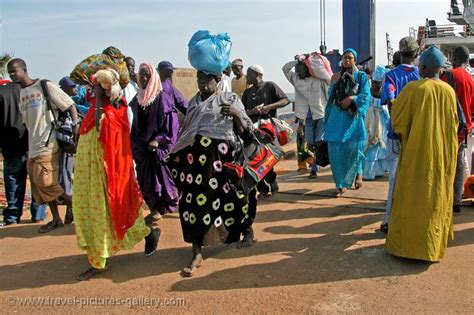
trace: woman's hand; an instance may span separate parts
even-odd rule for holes
[[[342,108],[347,109],[348,109],[352,102],[353,102],[354,98],[353,96],[349,96],[345,98],[339,103]]]
[[[237,117],[241,115],[240,114],[235,107],[228,103],[224,103],[222,104],[221,105],[221,109],[220,113],[225,116],[233,117]]]
[[[157,150],[158,146],[159,146],[158,141],[154,140],[150,142],[148,146],[148,149],[153,152],[155,152]]]

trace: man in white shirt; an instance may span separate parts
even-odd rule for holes
[[[40,203],[47,202],[51,210],[53,220],[40,228],[38,233],[45,233],[63,226],[58,210],[57,198],[61,197],[68,208],[73,206],[71,197],[65,194],[58,181],[59,159],[60,148],[56,140],[53,124],[53,113],[49,110],[39,78],[34,80],[29,77],[26,64],[22,59],[14,58],[8,64],[8,72],[12,81],[19,82],[21,86],[19,108],[25,125],[28,130],[28,153],[27,170],[32,184],[32,192],[36,201]],[[55,117],[62,111],[70,110],[73,121],[74,132],[77,138],[79,129],[77,112],[72,99],[56,85],[47,80],[46,87],[50,95],[51,107]]]
[[[282,69],[284,74],[288,80],[295,88],[295,116],[299,119],[305,122],[305,136],[309,149],[314,152],[315,143],[321,140],[324,132],[324,118],[328,95],[328,82],[324,80],[311,76],[307,67],[303,61],[290,61],[284,65]],[[316,158],[314,158],[309,177],[312,179],[317,178],[317,174],[319,167],[316,163]],[[295,71],[291,70],[295,67]]]

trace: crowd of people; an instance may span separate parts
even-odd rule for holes
[[[277,117],[277,110],[290,104],[289,98],[275,82],[265,81],[263,67],[256,64],[244,69],[243,59],[234,59],[220,74],[197,70],[197,94],[188,101],[173,84],[174,65],[168,61],[161,61],[156,67],[149,63],[140,63],[137,73],[134,58],[125,57],[130,80],[117,98],[98,82],[85,86],[79,85],[68,77],[61,78],[58,86],[50,81],[31,78],[25,61],[18,58],[10,59],[7,70],[12,82],[0,86],[0,100],[2,104],[1,148],[3,156],[5,189],[8,204],[3,212],[4,226],[21,222],[28,173],[32,189],[31,222],[40,222],[46,219],[46,205],[50,208],[52,220],[39,228],[39,233],[47,233],[75,221],[78,246],[87,252],[90,267],[78,275],[78,280],[85,280],[108,269],[107,259],[120,250],[131,248],[145,238],[145,256],[151,256],[156,252],[161,232],[160,225],[164,214],[178,212],[185,242],[192,244],[192,260],[182,271],[184,276],[193,276],[203,261],[202,246],[238,242],[238,247],[250,247],[254,241],[253,223],[256,217],[258,199],[269,197],[279,191],[277,175],[273,168],[247,195],[237,188],[232,173],[226,171],[226,165],[235,161],[245,142],[257,133],[262,122]],[[394,66],[378,66],[369,74],[358,67],[358,52],[350,47],[342,52],[341,71],[328,78],[314,77],[301,55],[285,64],[282,71],[295,90],[294,114],[298,122],[298,170],[310,168],[308,177],[316,181],[320,167],[317,157],[322,154],[320,143],[325,141],[335,187],[334,197],[341,197],[349,188],[361,189],[365,180],[389,174],[386,215],[379,229],[387,234],[386,249],[395,256],[430,261],[440,261],[453,231],[453,212],[460,212],[466,169],[466,142],[472,127],[471,117],[474,106],[474,83],[468,71],[469,51],[464,47],[455,48],[451,57],[452,69],[447,69],[445,57],[439,49],[430,46],[421,53],[415,38],[407,37],[400,41]],[[55,137],[54,118],[62,112],[70,112],[72,130],[78,142],[76,154],[62,152]],[[117,83],[120,76],[112,69],[104,69],[105,75]],[[57,209],[60,204],[66,205],[66,217],[62,219]],[[148,206],[149,214],[144,216],[142,202]]]

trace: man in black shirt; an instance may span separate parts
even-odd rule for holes
[[[258,122],[259,119],[265,119],[269,117],[276,117],[276,112],[278,108],[281,108],[289,104],[289,100],[287,96],[276,83],[269,81],[263,81],[263,67],[256,65],[252,65],[247,71],[247,83],[253,85],[245,90],[242,96],[242,101],[247,111],[247,115],[251,118],[253,122]]]
[[[7,225],[19,223],[22,215],[26,187],[27,171],[26,165],[27,161],[28,141],[28,134],[18,107],[20,91],[21,87],[19,83],[8,83],[5,85],[0,86],[0,145],[2,154],[4,159],[3,164],[3,171],[5,187],[5,193],[7,200],[7,206],[3,211],[4,221],[2,225]],[[33,223],[45,220],[46,204],[38,205],[32,200],[30,209]]]

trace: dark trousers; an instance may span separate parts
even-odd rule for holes
[[[3,210],[4,222],[7,223],[19,223],[22,215],[26,188],[27,170],[26,166],[27,158],[26,154],[19,157],[7,159],[3,160],[3,172],[5,187],[5,193],[7,201],[7,207]],[[41,220],[45,219],[46,213],[46,204],[36,204],[33,197],[30,208],[31,216],[31,220]]]
[[[260,181],[257,185],[257,188],[258,192],[262,193],[267,194],[271,191],[274,192],[274,188],[273,188],[276,183],[276,181],[277,175],[273,168],[263,179],[264,180]]]

